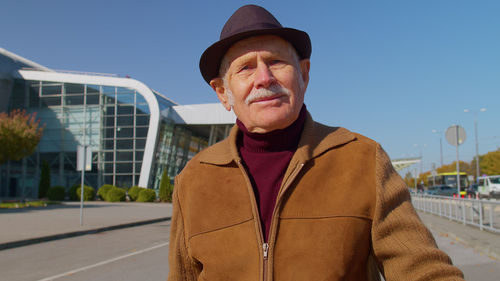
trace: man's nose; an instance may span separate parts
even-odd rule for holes
[[[254,84],[255,88],[267,88],[276,81],[276,80],[272,73],[267,64],[263,62],[259,62],[256,69],[255,76]]]

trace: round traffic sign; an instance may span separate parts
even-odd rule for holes
[[[465,142],[466,138],[466,133],[464,128],[458,125],[451,125],[446,131],[445,136],[448,143],[454,146],[457,146]]]

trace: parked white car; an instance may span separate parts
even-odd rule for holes
[[[496,175],[492,176],[487,176],[479,177],[478,180],[478,193],[480,198],[486,197],[489,198],[500,198],[500,175]]]

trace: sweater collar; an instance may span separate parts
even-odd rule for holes
[[[245,151],[260,152],[291,151],[295,151],[298,145],[306,117],[306,107],[303,105],[296,120],[289,126],[287,128],[275,130],[271,132],[262,134],[249,132],[242,122],[240,120],[236,120],[236,124],[242,133],[240,137],[238,137],[238,147],[247,150]]]
[[[356,140],[357,135],[342,127],[330,127],[314,122],[307,111],[303,129],[297,150],[295,154],[299,161],[303,163],[308,160],[320,155],[325,151],[350,142]],[[225,165],[234,161],[236,162],[241,161],[236,143],[237,137],[240,133],[239,126],[235,125],[226,139],[214,145],[207,148],[195,156],[196,160],[203,163],[218,165]]]

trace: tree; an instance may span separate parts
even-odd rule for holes
[[[411,172],[407,172],[405,175],[404,180],[407,186],[407,187],[412,188],[415,186],[415,182],[413,176]]]
[[[427,185],[427,178],[430,176],[431,172],[429,171],[425,172],[424,172],[420,174],[417,180],[417,185],[421,184],[422,182],[422,185]]]
[[[46,194],[50,187],[51,182],[50,177],[50,167],[48,162],[44,160],[43,159],[42,164],[39,185],[38,197],[43,199],[46,195]]]
[[[411,172],[407,172],[404,177],[404,180],[407,186],[408,187],[413,189],[414,187],[415,189],[415,179],[412,173]],[[417,185],[420,185],[420,183],[424,183],[422,184],[426,186],[427,178],[430,174],[430,171],[429,171],[419,174],[416,182]]]
[[[500,149],[496,151],[488,152],[487,154],[480,156],[480,164],[481,174],[492,175],[499,175],[500,173]]]
[[[466,162],[461,161],[460,160],[459,165],[460,172],[465,172],[470,175],[474,175],[475,173],[475,166],[471,167],[471,164]],[[456,161],[455,161],[450,164],[441,166],[442,167],[437,168],[437,173],[454,172],[456,172]]]
[[[159,199],[163,202],[172,202],[173,185],[170,182],[170,178],[167,174],[167,170],[164,170],[160,181],[159,195]]]
[[[33,153],[42,136],[43,128],[39,126],[39,120],[36,120],[36,113],[31,114],[27,114],[25,110],[15,109],[8,114],[6,113],[0,113],[0,147],[2,148],[0,151],[0,165],[10,160],[18,161],[27,156]]]

